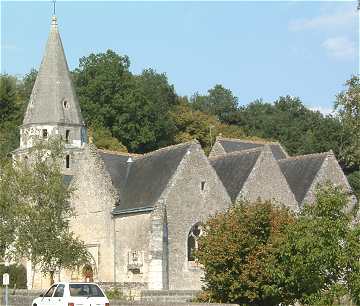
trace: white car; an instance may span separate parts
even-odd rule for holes
[[[93,283],[82,283],[70,282],[68,283],[62,282],[53,285],[43,294],[39,297],[33,300],[32,306],[109,306],[109,301],[104,293],[97,284]]]

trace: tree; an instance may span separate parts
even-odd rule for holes
[[[237,303],[249,305],[276,305],[282,302],[281,295],[281,287],[277,286],[275,276],[270,272],[272,266],[276,265],[273,255],[277,246],[284,238],[284,230],[286,226],[294,222],[294,218],[290,212],[284,208],[274,206],[268,201],[264,202],[260,201],[253,203],[241,202],[224,213],[219,213],[205,224],[206,234],[200,238],[198,250],[195,254],[199,263],[203,265],[205,276],[205,289],[209,298],[213,302],[222,302]]]
[[[119,142],[117,138],[113,137],[110,131],[109,130],[102,127],[95,127],[90,133],[92,132],[94,144],[95,144],[97,148],[102,149],[121,152],[127,152],[127,148],[122,144]]]
[[[80,59],[79,66],[73,73],[74,83],[81,107],[85,120],[89,126],[101,125],[106,128],[111,128],[114,124],[116,116],[116,102],[115,97],[123,94],[128,87],[132,77],[129,71],[130,62],[128,57],[119,55],[111,50],[107,50],[106,53],[91,54]]]
[[[69,229],[69,220],[75,214],[70,204],[70,199],[73,189],[65,184],[61,169],[62,145],[57,141],[51,141],[47,144],[40,143],[34,147],[27,159],[16,159],[12,161],[5,161],[0,170],[0,206],[2,210],[0,229],[0,239],[1,253],[7,257],[17,260],[24,259],[31,260],[33,267],[37,266],[43,273],[50,273],[51,279],[56,268],[66,268],[75,267],[88,261],[88,254],[84,245]]]
[[[123,144],[128,148],[130,152],[143,153],[168,145],[172,143],[175,127],[169,113],[176,103],[176,96],[173,86],[168,84],[167,75],[156,73],[153,69],[143,71],[141,75],[133,77],[133,85],[129,88],[121,95],[116,95],[116,121],[111,128],[113,135],[122,141]]]
[[[194,109],[212,115],[216,116],[221,122],[227,122],[230,115],[237,110],[238,104],[238,98],[234,96],[230,89],[225,89],[222,85],[218,84],[213,88],[208,90],[208,95],[204,96],[200,95],[196,92],[191,98],[191,102]]]
[[[266,139],[278,141],[284,146],[290,155],[295,155],[329,151],[331,148],[338,157],[339,149],[339,141],[341,137],[341,122],[336,118],[330,115],[324,117],[319,111],[313,111],[305,107],[300,99],[296,97],[287,96],[278,98],[274,103],[266,103],[261,100],[257,100],[241,108],[231,116],[230,122],[241,127],[248,136],[254,136]]]
[[[221,134],[223,137],[238,138],[247,138],[241,128],[235,125],[229,125],[219,122],[215,116],[204,113],[200,111],[194,110],[188,102],[186,98],[178,97],[179,103],[171,112],[172,119],[175,124],[176,132],[174,139],[175,143],[179,143],[195,139],[199,141],[206,153],[210,151],[215,141],[216,137]]]
[[[326,184],[317,190],[315,204],[307,205],[297,220],[286,228],[286,236],[275,254],[278,264],[272,272],[277,275],[279,283],[283,286],[283,299],[291,301],[297,300],[303,305],[330,305],[337,304],[344,295],[348,293],[359,306],[360,274],[360,226],[352,224],[352,215],[346,212],[349,198],[341,189],[330,184]]]
[[[360,80],[359,76],[354,76],[346,82],[347,89],[337,95],[335,106],[338,116],[343,126],[343,131],[340,152],[340,157],[345,161],[347,165],[352,166],[356,168],[360,168]]]
[[[153,69],[144,70],[141,75],[132,75],[129,71],[130,62],[127,56],[121,56],[108,49],[107,53],[92,54],[81,59],[79,66],[74,72],[74,80],[83,113],[87,124],[95,129],[100,126],[110,131],[111,135],[128,148],[130,152],[144,153],[172,143],[174,130],[174,125],[170,118],[170,111],[176,102],[176,96],[173,86],[169,84],[166,75],[157,73]]]
[[[208,300],[219,302],[233,302],[249,305],[289,305],[299,302],[303,305],[338,305],[340,300],[346,295],[360,306],[360,224],[355,224],[352,214],[346,209],[349,204],[349,196],[339,188],[329,184],[318,187],[315,203],[307,205],[297,218],[281,207],[275,207],[269,202],[246,203],[242,202],[224,213],[219,213],[205,224],[206,234],[199,240],[199,249],[195,254],[199,262],[204,268],[205,294]]]

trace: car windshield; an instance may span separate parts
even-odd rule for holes
[[[75,297],[104,297],[104,295],[98,286],[94,284],[69,284],[70,296]]]

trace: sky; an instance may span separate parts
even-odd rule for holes
[[[311,2],[307,1],[274,1],[188,2],[163,1],[159,2],[89,1],[57,1],[56,10],[60,32],[70,69],[75,69],[79,63],[79,58],[110,49],[129,56],[131,63],[131,71],[138,74],[144,69],[152,68],[161,73],[165,73],[178,94],[190,96],[196,92],[204,94],[217,83],[231,90],[239,99],[239,103],[244,105],[261,98],[268,103],[274,101],[280,96],[289,95],[299,97],[308,107],[327,113],[331,111],[337,93],[345,88],[344,83],[354,74],[359,74],[359,15],[356,1]],[[51,1],[1,1],[1,73],[23,76],[33,68],[39,68],[50,27],[52,8]]]

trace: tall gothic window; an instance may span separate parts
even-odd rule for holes
[[[191,229],[188,235],[187,248],[188,246],[188,261],[193,261],[195,260],[194,253],[198,248],[198,241],[200,237],[201,237],[203,233],[203,229],[201,223],[199,222],[197,223],[191,227]]]

